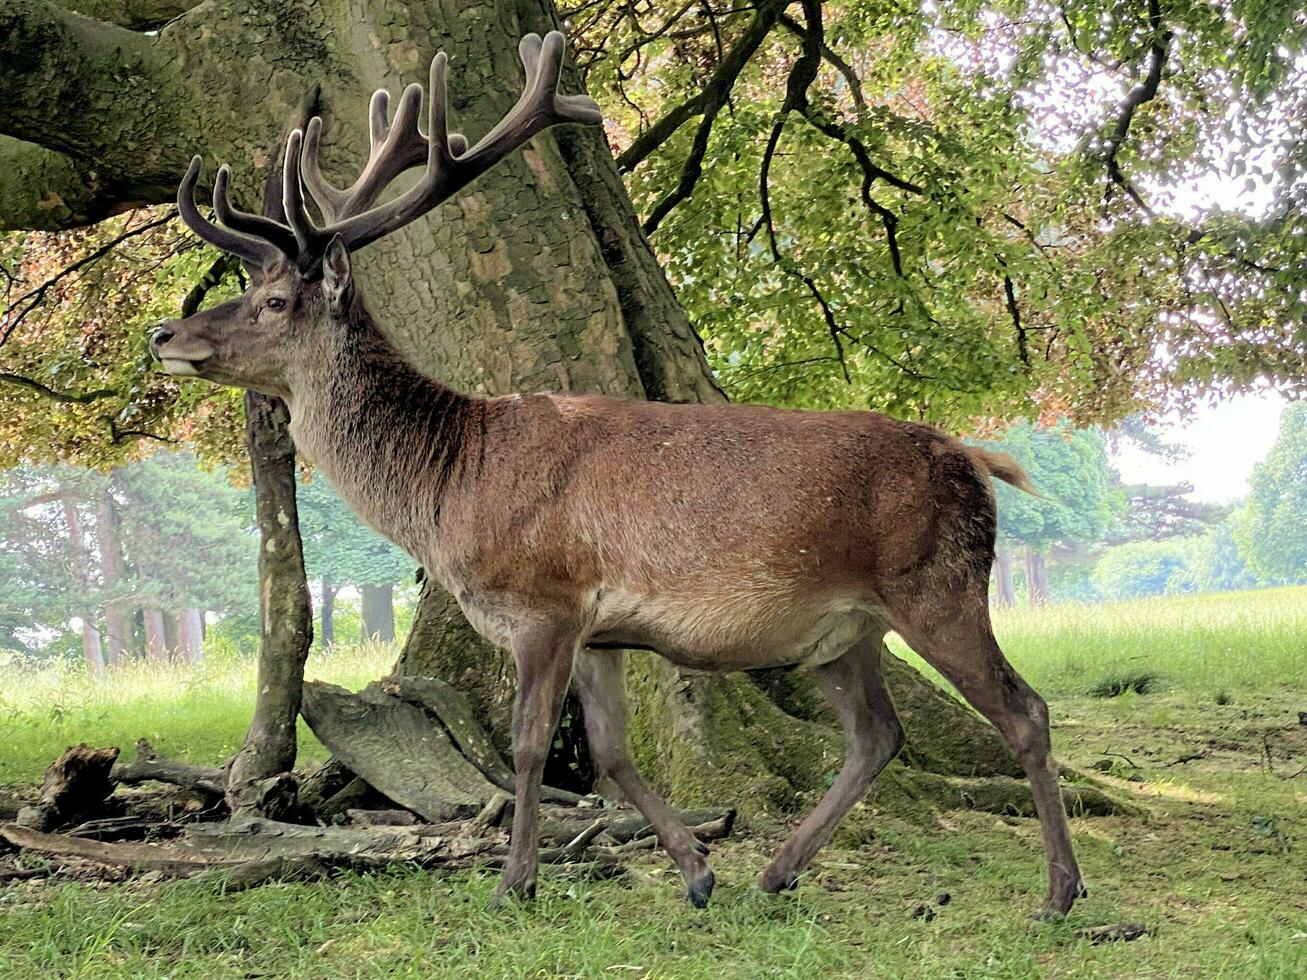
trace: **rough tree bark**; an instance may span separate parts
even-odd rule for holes
[[[229,767],[227,801],[234,815],[247,816],[263,812],[267,781],[293,768],[296,754],[296,719],[299,714],[304,665],[312,639],[312,618],[299,531],[295,492],[295,449],[288,430],[289,414],[283,401],[259,394],[247,392],[245,399],[247,445],[256,492],[256,515],[261,537],[259,557],[260,601],[262,632],[257,665],[257,697],[254,715],[243,745]]]
[[[366,108],[372,88],[425,81],[429,57],[442,47],[452,53],[450,88],[454,125],[478,137],[509,109],[521,85],[516,43],[521,34],[559,26],[550,0],[471,0],[458,4],[386,0],[376,3],[215,0],[187,9],[152,36],[93,22],[41,0],[14,0],[0,15],[0,102],[0,167],[26,166],[0,196],[0,227],[70,226],[137,202],[169,201],[192,153],[204,153],[207,176],[220,161],[231,165],[238,198],[251,199],[307,86],[320,82],[319,108],[325,120],[323,166],[336,181],[352,179],[366,156]],[[358,255],[356,272],[392,341],[419,367],[464,390],[492,394],[518,390],[589,391],[681,402],[721,400],[698,340],[641,231],[601,132],[556,130],[539,137],[430,217]],[[794,792],[820,789],[824,775],[839,765],[838,739],[801,681],[696,674],[638,654],[630,666],[633,748],[656,784],[683,803],[744,802],[750,808],[791,803]],[[512,661],[475,637],[447,595],[427,586],[398,666],[400,673],[444,678],[462,689],[500,744],[506,738]],[[906,716],[913,756],[947,771],[987,771],[971,759],[1008,759],[992,731],[913,671],[894,670],[894,692]]]

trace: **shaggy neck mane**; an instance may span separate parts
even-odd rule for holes
[[[356,323],[296,394],[296,437],[316,465],[368,522],[413,553],[420,553],[422,542],[439,521],[441,502],[450,483],[470,458],[475,463],[480,460],[484,421],[484,401],[458,392],[416,370],[384,337],[360,302],[355,307]]]

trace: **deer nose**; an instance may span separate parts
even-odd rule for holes
[[[173,337],[174,333],[166,327],[162,326],[155,328],[150,335],[150,346],[152,351],[157,351],[158,347],[165,343]]]

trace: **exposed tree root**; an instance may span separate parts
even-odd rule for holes
[[[17,824],[40,831],[75,821],[82,817],[100,813],[113,790],[110,771],[119,754],[119,748],[99,749],[81,744],[69,748],[47,768],[39,799],[34,805],[22,808],[16,818]]]
[[[142,738],[135,743],[136,757],[131,763],[120,762],[112,768],[111,777],[115,782],[127,785],[136,785],[148,781],[157,781],[196,791],[216,799],[221,799],[225,793],[226,779],[222,769],[215,767],[206,767],[167,759],[159,755],[148,741]]]
[[[884,774],[875,792],[878,803],[893,805],[893,796],[900,795],[917,807],[947,810],[973,810],[1011,816],[1034,818],[1036,813],[1029,785],[1025,780],[1002,776],[968,778],[945,776],[936,773],[894,766]],[[1140,815],[1142,809],[1087,782],[1063,783],[1063,796],[1069,815],[1076,816]]]

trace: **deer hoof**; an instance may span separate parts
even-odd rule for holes
[[[715,884],[715,878],[711,870],[706,870],[687,885],[687,897],[692,906],[696,908],[703,908],[707,906]]]
[[[792,891],[797,888],[799,877],[797,873],[789,871],[779,871],[772,867],[768,867],[759,879],[759,888],[766,893],[774,894],[784,891]]]
[[[1056,894],[1050,893],[1041,908],[1033,917],[1036,921],[1059,921],[1065,918],[1078,898],[1088,898],[1088,890],[1081,881],[1077,881],[1071,886],[1061,890]]]
[[[505,908],[521,902],[534,900],[536,892],[536,879],[532,878],[520,881],[511,881],[503,878],[497,888],[495,894],[489,902],[489,907],[493,909]]]

